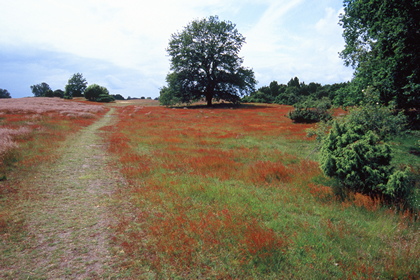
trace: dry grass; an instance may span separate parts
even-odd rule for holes
[[[79,126],[86,126],[93,122],[97,114],[105,113],[105,107],[101,106],[67,100],[56,98],[21,98],[19,99],[5,99],[0,102],[0,173],[4,173],[6,162],[11,153],[26,142],[30,142],[37,135],[43,134],[47,135],[52,128],[65,124],[70,120],[76,125],[73,129],[78,129]],[[54,139],[61,138],[58,131],[55,131],[54,135],[50,141]]]

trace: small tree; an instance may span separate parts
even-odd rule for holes
[[[89,100],[90,101],[96,101],[96,100],[101,94],[104,95],[109,95],[109,92],[107,88],[101,86],[96,84],[92,84],[87,87],[85,91],[85,98]]]
[[[85,78],[83,78],[83,75],[79,73],[75,73],[68,81],[68,83],[65,87],[65,96],[67,96],[67,98],[78,97],[83,97],[84,91],[85,91],[87,86],[87,82]]]
[[[50,87],[47,83],[43,82],[43,83],[30,86],[31,90],[35,97],[44,97],[48,95],[49,95],[50,91],[51,93],[52,91]]]
[[[9,92],[5,89],[1,89],[0,87],[0,98],[11,98],[11,96]]]
[[[184,103],[188,103],[203,97],[207,100],[207,105],[212,105],[213,98],[222,99],[236,103],[240,101],[240,96],[252,92],[256,83],[253,71],[241,66],[243,59],[238,56],[241,48],[245,42],[245,38],[238,32],[233,23],[224,21],[219,21],[218,17],[213,16],[206,19],[198,20],[192,22],[181,32],[172,35],[167,51],[171,57],[171,70],[174,71],[167,76],[168,87],[175,98]]]

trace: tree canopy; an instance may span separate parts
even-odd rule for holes
[[[76,73],[68,80],[68,84],[65,87],[65,95],[70,98],[75,97],[82,97],[87,86],[87,82],[86,80],[81,73]]]
[[[92,84],[87,87],[84,94],[85,94],[85,98],[89,100],[89,101],[104,102],[111,102],[115,100],[114,96],[109,95],[109,92],[107,88],[96,84]]]
[[[346,65],[355,67],[355,79],[354,84],[358,85],[356,90],[360,93],[369,86],[374,88],[381,102],[386,105],[395,102],[396,107],[403,109],[420,108],[420,1],[416,0],[371,0],[367,1],[351,0],[344,0],[344,13],[339,21],[344,29],[343,36],[345,40],[345,47],[340,56],[345,60]]]
[[[3,89],[0,88],[0,98],[11,98],[11,96],[9,92],[7,91],[9,90]]]
[[[216,15],[211,17],[191,22],[184,30],[178,33],[172,34],[167,51],[171,58],[171,68],[172,72],[168,74],[167,79],[168,87],[163,88],[161,94],[167,99],[168,96],[182,103],[188,103],[194,100],[205,97],[208,105],[212,105],[212,98],[221,99],[236,103],[240,101],[240,96],[253,91],[256,83],[253,71],[242,66],[243,59],[238,56],[242,46],[245,42],[245,38],[239,33],[234,24],[228,21],[220,21]]]
[[[44,82],[42,83],[30,86],[31,90],[35,97],[47,97],[51,95],[52,93],[52,91],[50,87],[47,83]]]

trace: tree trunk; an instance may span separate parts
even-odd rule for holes
[[[213,94],[207,92],[206,95],[207,106],[209,107],[213,105],[212,104]]]

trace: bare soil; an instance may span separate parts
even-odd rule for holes
[[[37,191],[37,199],[25,201],[21,206],[25,211],[24,225],[27,234],[23,240],[23,245],[10,248],[10,258],[1,262],[0,266],[0,278],[7,279],[104,279],[115,278],[118,273],[114,265],[111,248],[110,233],[110,226],[112,222],[110,207],[111,195],[119,185],[124,184],[120,176],[110,168],[110,158],[106,151],[106,147],[99,134],[99,128],[112,124],[112,110],[92,125],[87,127],[66,141],[60,151],[61,158],[49,166],[40,166],[25,184],[32,184],[31,189]]]

